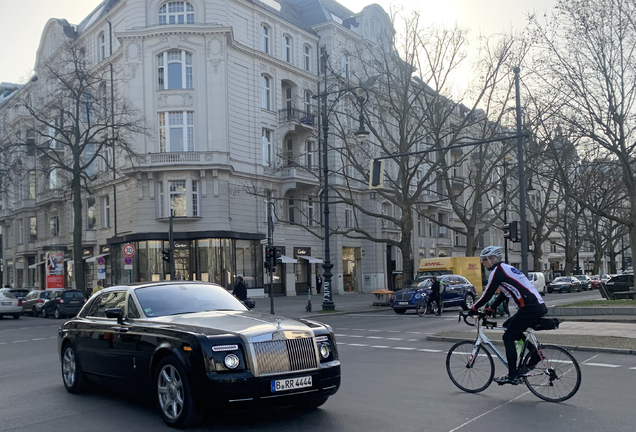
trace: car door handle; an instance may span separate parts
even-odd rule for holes
[[[129,328],[125,327],[113,327],[113,329],[115,332],[124,333],[129,331]]]

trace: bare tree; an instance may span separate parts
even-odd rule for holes
[[[629,231],[631,245],[636,245],[636,183],[635,164],[636,140],[634,136],[636,124],[634,105],[636,98],[636,52],[633,48],[636,44],[636,0],[560,0],[551,18],[542,24],[537,17],[531,17],[536,45],[540,50],[534,61],[535,78],[544,93],[557,97],[563,102],[558,112],[565,127],[576,137],[575,144],[583,157],[590,148],[600,148],[604,160],[611,161],[620,175],[621,200],[627,203],[628,211],[624,214],[595,206],[585,196],[580,194],[579,177],[567,175],[573,168],[560,163],[560,169],[566,194],[580,206],[594,213],[626,226]]]
[[[134,109],[122,98],[111,98],[111,87],[118,84],[107,71],[99,67],[91,69],[87,66],[84,56],[85,49],[80,43],[73,41],[65,43],[55,56],[45,62],[38,71],[37,80],[24,87],[11,102],[19,112],[18,117],[4,120],[8,132],[4,148],[16,158],[19,154],[35,155],[40,163],[39,168],[49,181],[49,188],[70,193],[73,213],[73,257],[76,287],[85,291],[85,277],[82,256],[82,235],[84,230],[82,206],[83,194],[91,195],[95,186],[110,180],[99,175],[96,166],[99,162],[109,174],[113,170],[117,154],[133,154],[129,141],[133,134],[147,134],[145,123]]]

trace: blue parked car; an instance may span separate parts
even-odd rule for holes
[[[464,310],[468,310],[473,304],[477,295],[475,287],[464,277],[457,275],[443,275],[436,277],[444,284],[443,307],[461,306]],[[430,276],[424,276],[417,279],[407,288],[397,291],[391,296],[390,304],[396,314],[402,314],[411,309],[415,309],[418,301],[424,297],[430,297],[430,289],[432,282]]]

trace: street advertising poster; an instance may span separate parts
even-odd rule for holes
[[[46,289],[59,288],[64,288],[64,252],[60,250],[54,251],[47,251],[45,263],[46,267]]]

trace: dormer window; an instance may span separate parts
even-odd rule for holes
[[[159,10],[159,25],[176,24],[194,24],[194,8],[190,3],[182,1],[172,1],[164,4]]]

